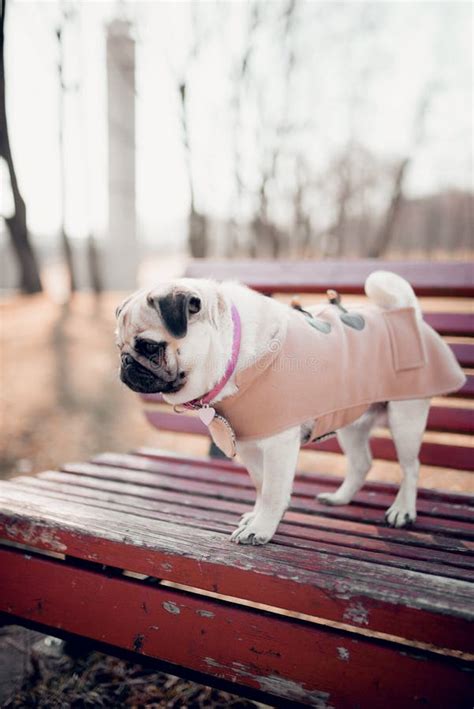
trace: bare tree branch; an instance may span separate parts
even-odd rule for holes
[[[6,0],[2,0],[1,34],[0,81],[0,155],[6,162],[8,168],[15,210],[13,216],[5,218],[10,235],[11,243],[20,269],[20,289],[26,293],[35,293],[43,291],[36,256],[29,237],[26,216],[26,207],[19,188],[10,145],[6,109],[5,78],[4,25],[6,5]]]

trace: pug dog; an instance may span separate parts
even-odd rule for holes
[[[306,381],[305,402],[314,383],[314,413],[305,408],[293,412],[296,395],[292,398],[292,370],[269,373],[273,350],[279,350],[291,326],[304,339],[314,335],[314,348],[328,348],[337,328],[355,338],[365,338],[364,327],[372,316],[369,312],[353,316],[335,302],[322,311],[320,306],[300,312],[237,283],[181,278],[132,294],[117,309],[117,343],[121,357],[120,379],[133,391],[141,393],[161,393],[166,402],[175,407],[213,407],[209,418],[222,409],[226,415],[226,402],[231,402],[229,422],[236,430],[235,447],[255,486],[256,500],[252,511],[243,515],[231,538],[234,543],[261,545],[271,540],[289,504],[300,446],[313,438],[318,412],[317,400],[320,383],[331,379],[333,357],[327,355],[320,361],[316,350],[315,366],[298,375]],[[420,467],[418,457],[430,405],[430,396],[462,385],[463,376],[450,352],[437,334],[431,331],[431,336],[450,374],[444,381],[425,396],[418,396],[416,387],[403,399],[396,395],[395,400],[368,400],[351,412],[350,422],[334,431],[348,462],[345,480],[334,493],[320,493],[319,502],[331,505],[348,505],[362,486],[372,464],[369,437],[375,423],[387,423],[394,441],[403,475],[398,494],[386,514],[387,524],[398,527],[413,523],[416,517],[417,481]],[[414,316],[402,333],[413,333],[408,343],[417,340],[422,360],[425,346],[416,333],[422,325],[419,304],[409,283],[393,273],[379,271],[370,275],[366,283],[366,291],[375,313]],[[345,373],[359,381],[359,372],[349,371],[350,357],[330,390],[347,387]],[[383,339],[376,347],[382,360],[390,357],[389,339]],[[266,394],[259,398],[259,366],[264,362]],[[359,369],[371,370],[372,349],[368,348]],[[412,382],[412,371],[399,361],[403,382]],[[239,435],[239,428],[252,426],[257,435]],[[250,403],[246,406],[241,387],[245,380]],[[403,360],[406,342],[394,354]],[[387,338],[391,325],[389,321],[380,337]],[[274,415],[279,417],[275,431],[271,424]]]

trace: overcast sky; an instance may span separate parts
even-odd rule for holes
[[[278,19],[287,3],[269,2],[261,9],[266,22],[256,34],[252,71],[256,83],[244,100],[242,155],[244,173],[250,192],[256,183],[260,149],[285,114],[301,128],[291,144],[308,158],[316,174],[323,174],[326,163],[352,136],[385,160],[409,154],[413,141],[414,117],[425,87],[433,85],[424,138],[409,173],[408,190],[413,196],[453,187],[472,188],[472,3],[451,1],[437,3],[425,2],[301,2],[297,9],[293,41],[296,66],[289,89],[285,89],[284,70],[285,42]],[[187,215],[189,199],[179,117],[178,82],[183,73],[192,42],[190,4],[183,2],[99,2],[84,0],[67,26],[65,37],[67,96],[67,224],[72,235],[82,237],[91,229],[101,234],[107,230],[107,159],[105,69],[105,28],[108,21],[121,14],[133,20],[137,42],[136,65],[137,103],[137,214],[148,233],[159,233]],[[60,17],[59,2],[10,0],[6,26],[7,105],[13,153],[33,232],[54,234],[59,224],[58,94],[56,27]],[[235,90],[235,72],[246,41],[250,15],[248,4],[243,2],[199,3],[198,28],[204,39],[197,60],[190,68],[190,117],[198,207],[213,216],[225,218],[231,214],[235,191],[233,179],[233,120],[230,106]],[[4,189],[4,209],[8,207]]]

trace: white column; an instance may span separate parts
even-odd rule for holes
[[[129,290],[137,286],[138,249],[136,230],[135,169],[135,42],[131,34],[131,23],[124,20],[114,20],[107,26],[107,73],[108,95],[108,151],[109,234],[104,266],[106,287],[110,289]]]

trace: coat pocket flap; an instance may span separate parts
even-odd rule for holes
[[[420,321],[414,308],[408,307],[384,312],[384,317],[388,328],[392,354],[394,367],[396,371],[401,371],[423,367],[426,363],[426,352],[420,328]]]

